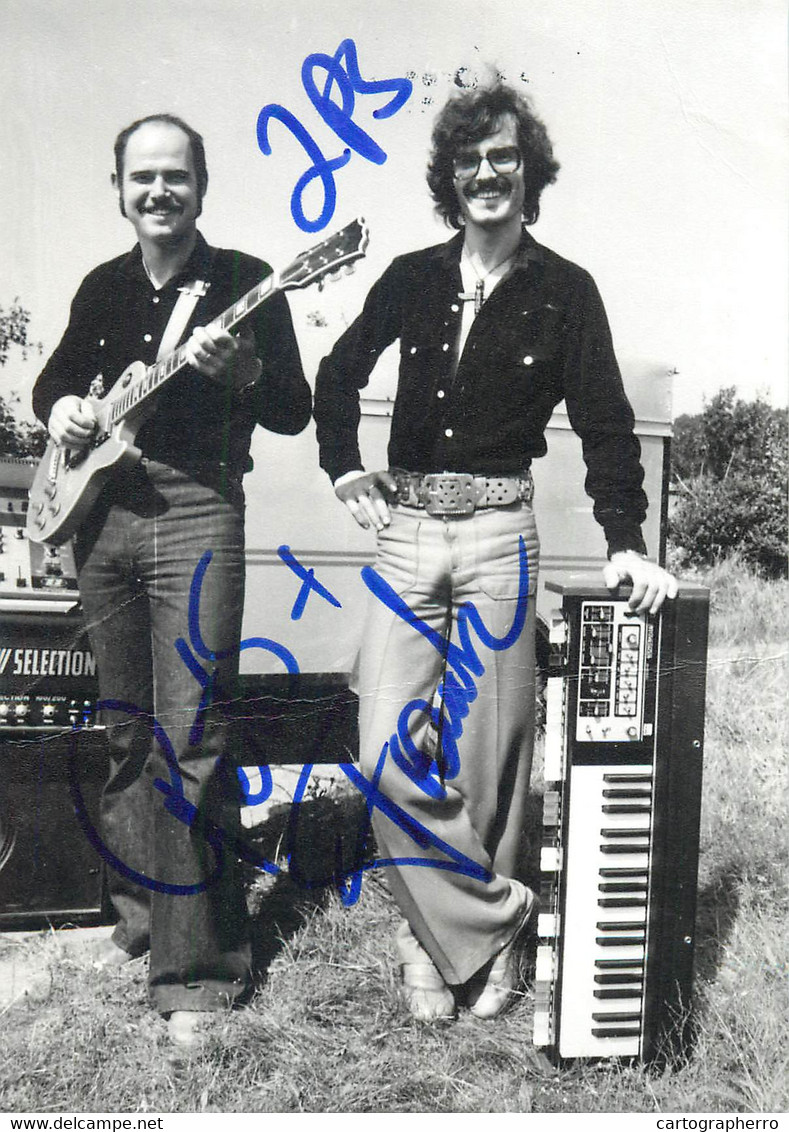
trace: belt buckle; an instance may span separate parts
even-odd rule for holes
[[[467,473],[453,473],[449,474],[431,473],[423,477],[422,493],[426,512],[431,515],[470,514],[474,512],[477,501],[477,493],[474,476]]]

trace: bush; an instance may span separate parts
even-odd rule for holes
[[[47,440],[47,432],[40,424],[21,421],[17,418],[15,407],[19,405],[19,396],[12,390],[8,393],[0,396],[0,456],[23,457],[39,457],[43,454]],[[17,347],[25,359],[30,348],[41,353],[41,344],[30,339],[28,331],[30,313],[15,299],[8,311],[0,305],[0,367],[6,366],[13,347]]]
[[[789,538],[786,491],[787,475],[787,414],[758,399],[753,402],[736,401],[734,388],[723,389],[699,416],[678,418],[672,454],[672,479],[679,501],[668,525],[674,560],[682,567],[712,565],[733,552],[769,579],[787,576],[787,545]]]
[[[670,523],[670,536],[678,551],[682,565],[712,565],[736,550],[744,561],[755,567],[766,578],[786,577],[787,572],[787,520],[784,486],[767,477],[748,478],[739,475],[718,482],[709,477],[699,477],[686,486],[686,493]]]
[[[39,458],[43,455],[48,438],[47,430],[37,422],[33,423],[18,420],[12,407],[20,402],[18,396],[13,392],[6,398],[0,395],[0,457],[30,457]]]

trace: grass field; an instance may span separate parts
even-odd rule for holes
[[[761,583],[729,562],[703,577],[713,594],[709,668],[694,1005],[696,1044],[686,1064],[658,1070],[597,1063],[554,1071],[532,1047],[532,997],[528,986],[514,1010],[495,1023],[483,1023],[464,1013],[455,1025],[426,1028],[412,1021],[399,998],[393,962],[392,930],[397,918],[383,875],[366,874],[359,903],[347,909],[332,890],[305,891],[289,878],[250,878],[260,988],[247,1009],[223,1016],[206,1051],[188,1063],[167,1060],[164,1023],[146,1006],[145,959],[98,978],[80,948],[63,946],[63,932],[0,942],[0,959],[15,956],[50,972],[46,991],[5,1011],[0,1039],[0,1110],[80,1112],[379,1112],[781,1112],[789,1108],[789,855],[785,702],[787,685],[787,583]],[[335,833],[352,825],[359,810],[353,798],[335,790],[312,801],[301,828],[304,868],[322,869],[331,858]],[[274,844],[281,829],[264,834]]]

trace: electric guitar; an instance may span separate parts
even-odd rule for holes
[[[97,426],[89,443],[81,449],[58,445],[51,439],[39,465],[30,491],[27,522],[28,537],[34,542],[58,545],[68,540],[81,525],[105,483],[113,474],[138,462],[143,454],[134,444],[137,431],[154,411],[156,393],[187,364],[183,345],[150,366],[140,361],[133,362],[118,379],[103,399],[88,398],[96,414]],[[229,330],[278,291],[305,288],[365,255],[369,234],[363,219],[358,218],[338,233],[300,255],[278,276],[272,273],[210,323],[210,328]]]

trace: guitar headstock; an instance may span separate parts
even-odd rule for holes
[[[337,233],[309,250],[299,254],[291,264],[280,274],[279,284],[282,289],[304,288],[315,282],[319,282],[332,273],[364,256],[369,239],[369,232],[363,218],[357,218]]]

